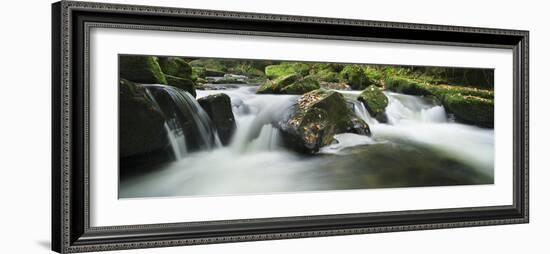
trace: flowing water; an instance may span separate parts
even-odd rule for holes
[[[255,86],[240,85],[235,88],[223,90],[197,90],[197,98],[222,92],[230,96],[237,125],[236,132],[228,146],[221,147],[209,119],[203,119],[205,114],[194,100],[167,92],[173,98],[198,112],[194,119],[202,144],[208,144],[207,148],[189,152],[188,145],[191,134],[183,133],[175,123],[165,125],[177,160],[147,174],[121,180],[119,194],[120,198],[201,195],[214,195],[355,189],[372,188],[476,184],[488,184],[493,183],[494,131],[453,122],[446,113],[443,107],[426,98],[395,93],[385,92],[390,102],[386,110],[388,123],[380,123],[369,115],[363,104],[356,100],[360,91],[341,91],[353,107],[356,114],[368,123],[372,132],[372,137],[346,133],[335,135],[338,142],[322,148],[316,156],[302,156],[287,150],[281,146],[280,132],[270,124],[280,119],[288,108],[295,104],[299,96],[291,95],[257,95]]]

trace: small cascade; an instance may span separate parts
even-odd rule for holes
[[[375,118],[371,117],[368,111],[362,102],[361,102],[357,100],[352,100],[348,99],[348,103],[349,102],[353,105],[353,109],[356,115],[370,125],[374,124],[378,124],[378,122]]]
[[[389,124],[394,125],[398,124],[403,121],[410,122],[441,123],[447,122],[447,118],[444,107],[435,103],[434,101],[418,96],[407,95],[390,92],[385,92],[385,94],[388,98],[388,105],[386,109],[386,113]]]
[[[192,96],[183,90],[174,87],[162,85],[142,85],[146,90],[147,94],[156,106],[161,110],[168,120],[165,124],[166,131],[176,158],[179,159],[188,152],[202,150],[207,150],[212,149],[221,145],[216,131],[209,117]]]
[[[279,130],[270,124],[265,124],[261,129],[259,134],[257,138],[252,141],[249,146],[249,149],[253,151],[271,151],[276,149],[280,147],[280,142],[281,142]]]
[[[181,132],[181,129],[175,129],[169,125],[167,121],[164,125],[166,133],[167,133],[168,139],[171,145],[172,150],[177,161],[183,158],[187,153],[187,147],[185,139],[185,135]]]

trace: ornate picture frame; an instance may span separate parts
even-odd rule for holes
[[[52,193],[52,249],[57,252],[66,253],[144,248],[250,241],[418,230],[507,224],[528,223],[529,217],[529,31],[358,20],[188,9],[82,2],[62,1],[52,4]],[[97,27],[161,31],[209,33],[340,40],[444,46],[509,49],[513,51],[513,113],[513,162],[513,204],[509,205],[337,214],[210,221],[108,226],[96,227],[90,224],[91,195],[90,190],[90,156],[89,132],[90,121],[89,78],[90,72],[89,57],[90,51],[89,30]]]

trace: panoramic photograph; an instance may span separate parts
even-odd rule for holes
[[[168,197],[295,193],[309,191],[326,191],[494,184],[494,69],[435,66],[411,66],[303,61],[213,58],[182,56],[118,55],[118,106],[119,198]]]

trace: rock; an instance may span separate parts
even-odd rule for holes
[[[306,78],[301,79],[281,89],[281,93],[286,94],[303,94],[320,88],[320,87],[319,83],[315,80],[311,78],[306,77]]]
[[[236,125],[234,116],[232,110],[231,100],[229,96],[223,93],[211,95],[201,98],[199,98],[198,101],[200,105],[206,112],[208,114],[217,130],[218,134],[223,145],[228,145],[236,129]]]
[[[277,125],[281,132],[284,143],[289,148],[302,153],[311,154],[316,152],[322,147],[331,144],[334,140],[334,135],[340,133],[354,133],[364,135],[370,135],[370,130],[368,125],[362,120],[357,117],[348,107],[345,99],[340,93],[333,91],[319,90],[315,90],[303,95],[298,101],[297,105],[289,111],[288,116],[281,120]]]
[[[144,56],[124,55],[119,57],[119,73],[121,78],[135,82],[145,84],[166,84],[167,82],[164,74],[159,64],[157,57],[149,56]]]
[[[119,148],[120,166],[121,174],[130,174],[138,168],[147,168],[173,159],[166,133],[164,130],[165,116],[145,94],[145,90],[134,83],[127,80],[121,79],[119,83]]]
[[[194,82],[191,79],[178,77],[169,75],[165,75],[167,82],[168,85],[180,88],[180,89],[184,90],[189,93],[194,97],[196,97],[196,93],[195,86]]]
[[[276,65],[270,65],[265,67],[265,73],[268,78],[272,79],[276,79],[280,77],[285,76],[292,74],[298,74],[302,76],[306,76],[309,74],[310,66],[310,65],[303,63],[293,62],[291,63],[283,63]]]
[[[362,91],[358,98],[358,100],[362,102],[369,113],[372,117],[376,118],[379,122],[384,122],[387,120],[385,114],[385,110],[388,104],[388,98],[384,94],[381,89],[373,85],[369,86],[369,87]]]
[[[350,86],[343,82],[320,82],[320,87],[324,89],[341,90],[351,90]]]
[[[225,72],[211,69],[209,69],[202,67],[193,67],[192,70],[192,78],[194,79],[210,77],[223,77],[225,74]]]
[[[442,102],[446,109],[456,117],[458,121],[477,125],[483,127],[493,128],[494,124],[494,100],[479,97],[456,94],[450,94],[444,97]]]
[[[315,90],[320,88],[319,83],[315,80],[309,77],[303,77],[299,74],[294,73],[280,77],[275,80],[270,80],[266,81],[263,85],[258,88],[257,93],[260,94],[303,94],[307,92]]]
[[[192,67],[183,59],[179,57],[163,57],[159,58],[159,63],[162,70],[164,74],[173,76],[181,78],[191,79],[192,71]]]
[[[366,76],[362,67],[358,65],[346,65],[340,73],[340,79],[348,84],[352,89],[357,90],[362,90],[371,85],[375,84],[375,82]]]
[[[433,95],[426,86],[426,85],[421,82],[416,81],[412,79],[402,77],[394,76],[388,76],[385,80],[385,84],[386,88],[396,92],[403,93],[411,95]]]

